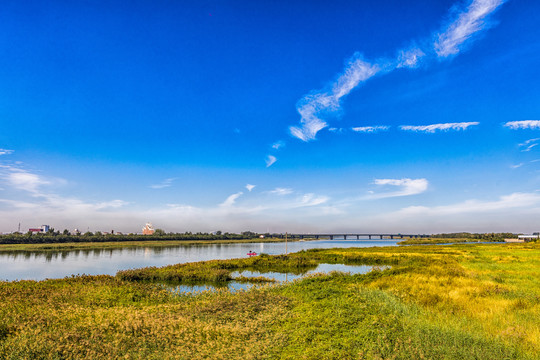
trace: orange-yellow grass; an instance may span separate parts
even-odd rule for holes
[[[0,339],[0,359],[64,358],[69,359],[91,358],[127,358],[154,359],[177,358],[182,359],[231,358],[257,359],[265,349],[277,340],[275,334],[267,331],[273,321],[287,311],[287,299],[276,295],[269,296],[255,291],[238,296],[226,291],[200,294],[196,297],[175,297],[164,291],[149,285],[126,285],[108,276],[39,282],[20,282],[14,287],[3,284],[0,317],[9,334]]]

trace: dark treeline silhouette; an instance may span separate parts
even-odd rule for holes
[[[30,233],[15,233],[4,235],[0,235],[0,244],[34,244],[63,243],[76,242],[74,243],[107,242],[146,241],[164,241],[215,240],[246,240],[259,238],[260,234],[249,231],[244,232],[240,234],[232,233],[222,233],[220,230],[215,233],[193,233],[189,232],[181,233],[166,233],[158,228],[153,235],[127,234],[107,234],[87,232],[83,234],[71,234],[67,231],[62,232],[51,229],[48,233]],[[265,238],[273,236],[270,234],[262,234]]]

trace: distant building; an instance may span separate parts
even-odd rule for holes
[[[527,242],[531,241],[538,240],[540,237],[539,233],[534,233],[531,235],[518,235],[518,238],[508,239],[504,239],[506,243],[507,242]]]
[[[534,233],[536,234],[528,235],[520,235],[519,234],[518,239],[525,240],[523,241],[528,242],[530,241],[539,239],[539,237],[538,233]]]
[[[152,224],[150,223],[146,223],[145,227],[142,229],[143,235],[153,235],[155,233],[155,229],[154,229]]]
[[[47,233],[49,231],[50,227],[49,225],[43,225],[39,228],[30,228],[28,231],[34,234],[37,233]]]

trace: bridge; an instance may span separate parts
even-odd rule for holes
[[[366,239],[364,240],[370,239],[391,240],[395,239],[412,238],[426,238],[430,235],[422,234],[394,234],[386,233],[382,234],[368,233],[343,233],[339,234],[335,233],[327,234],[319,234],[315,233],[311,234],[293,234],[281,234],[277,237],[284,238],[287,236],[290,239],[328,239],[333,240],[336,238],[343,238],[344,240],[357,238],[357,240]]]

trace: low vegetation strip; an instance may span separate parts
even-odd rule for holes
[[[113,238],[106,241],[100,242],[84,242],[32,243],[0,244],[0,253],[5,252],[36,252],[59,251],[84,250],[107,249],[138,248],[142,247],[147,248],[154,248],[180,246],[218,244],[243,243],[262,242],[283,242],[286,240],[277,238],[251,239],[192,240],[146,240],[145,238],[135,241],[114,241],[118,239]]]
[[[116,276],[84,276],[42,281],[0,282],[0,359],[36,358],[40,359],[123,358],[146,359],[394,359],[540,359],[540,244],[458,244],[458,245],[312,250],[279,257],[263,256],[250,259],[208,262],[142,269],[137,277],[130,273],[120,273]],[[147,280],[160,280],[179,273],[182,279],[214,281],[214,271],[223,271],[227,274],[239,269],[278,271],[307,268],[322,262],[336,262],[393,265],[386,270],[376,270],[364,275],[347,275],[340,273],[312,276],[284,285],[267,284],[250,290],[232,293],[226,290],[209,291],[196,295],[179,295],[166,291],[163,286]]]
[[[494,242],[504,242],[504,239],[487,239],[465,238],[411,238],[406,240],[398,242],[397,245],[417,245],[440,244],[448,244],[467,243],[471,243]]]

